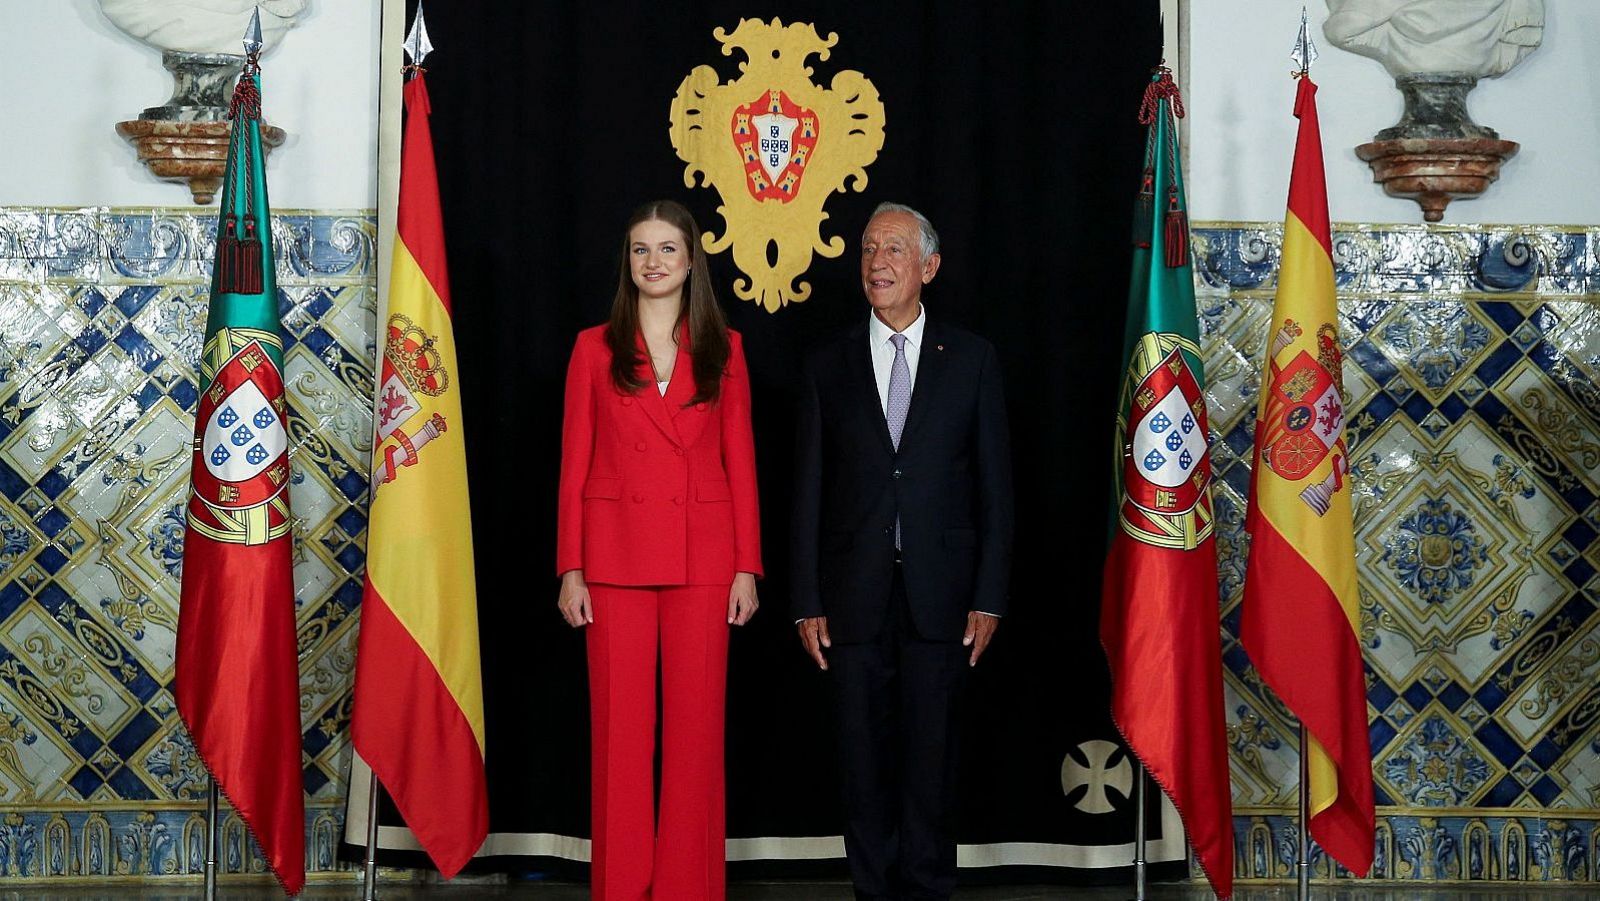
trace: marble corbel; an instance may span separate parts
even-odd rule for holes
[[[134,147],[139,160],[158,178],[186,183],[196,204],[212,204],[222,182],[231,130],[227,115],[231,93],[244,63],[244,56],[225,51],[236,48],[253,9],[260,6],[264,47],[270,50],[306,8],[306,0],[98,0],[103,14],[122,32],[162,51],[162,65],[174,76],[174,94],[165,104],[145,109],[137,119],[117,123],[116,131]],[[282,144],[286,136],[283,129],[262,124],[261,138],[265,154]]]
[[[1476,197],[1498,178],[1502,164],[1517,152],[1519,145],[1472,121],[1467,109],[1467,95],[1481,78],[1501,77],[1541,44],[1544,21],[1543,0],[1327,0],[1330,13],[1323,32],[1335,46],[1380,61],[1393,78],[1406,103],[1400,123],[1377,132],[1373,141],[1354,148],[1358,157],[1367,162],[1388,195],[1416,200],[1428,222],[1439,222],[1447,205],[1454,199]]]

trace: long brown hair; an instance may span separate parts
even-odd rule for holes
[[[637,376],[637,368],[646,362],[636,340],[639,331],[638,290],[632,278],[629,256],[631,230],[641,222],[659,220],[678,229],[691,253],[691,268],[684,286],[685,295],[674,330],[676,335],[686,323],[696,393],[688,403],[714,402],[720,394],[720,383],[731,352],[726,319],[715,297],[698,227],[689,211],[679,203],[661,199],[636,208],[625,226],[617,291],[612,305],[606,339],[612,354],[611,376],[618,391],[633,394],[648,384]]]

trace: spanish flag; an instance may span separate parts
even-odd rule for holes
[[[1240,638],[1260,676],[1306,727],[1310,799],[1309,833],[1335,859],[1357,875],[1365,875],[1373,862],[1375,819],[1364,678],[1358,636],[1357,584],[1341,358],[1326,188],[1313,81],[1300,77],[1295,112],[1299,120],[1279,274],[1260,393],[1248,525],[1251,537]]]
[[[424,77],[419,69],[406,86],[398,220],[386,321],[381,330],[366,581],[358,648],[352,733],[355,750],[380,779],[413,833],[446,878],[454,876],[472,857],[487,836],[488,808],[484,764],[484,725],[475,583],[458,366],[453,337],[442,223]]]

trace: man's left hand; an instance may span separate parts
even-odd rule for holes
[[[991,641],[999,623],[1000,618],[977,611],[969,611],[963,644],[972,648],[969,666],[975,666]]]

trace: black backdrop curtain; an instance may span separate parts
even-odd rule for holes
[[[991,338],[1004,362],[1015,457],[1018,520],[1011,612],[971,682],[964,736],[962,843],[1036,842],[1094,847],[1131,841],[1132,804],[1114,792],[1115,814],[1086,815],[1063,788],[1062,761],[1084,740],[1116,740],[1107,712],[1108,684],[1096,636],[1099,572],[1106,540],[1110,433],[1129,260],[1130,217],[1144,139],[1134,114],[1161,47],[1156,0],[1115,4],[1043,2],[817,3],[706,2],[617,4],[455,0],[425,9],[436,51],[427,61],[464,391],[483,648],[493,832],[587,836],[589,764],[584,639],[557,616],[553,561],[563,373],[576,331],[604,320],[617,275],[624,217],[638,203],[661,196],[686,202],[704,229],[723,232],[713,188],[687,188],[668,136],[668,108],[680,81],[700,63],[733,78],[738,58],[724,57],[711,31],[749,17],[808,22],[839,39],[812,78],[825,86],[837,70],[860,70],[876,85],[886,110],[886,138],[865,192],[833,195],[822,235],[845,237],[845,255],[811,263],[812,298],[771,314],[731,295],[736,272],[727,253],[711,258],[714,280],[734,327],[744,334],[752,377],[766,567],[760,615],[732,638],[728,707],[729,837],[838,836],[826,682],[799,650],[786,606],[792,375],[802,350],[825,333],[868,315],[857,275],[858,237],[873,206],[888,199],[921,208],[942,233],[944,265],[925,296],[930,313]],[[770,862],[736,865],[735,875],[777,867]],[[490,863],[559,868],[553,860]],[[1152,800],[1152,839],[1163,832]]]

